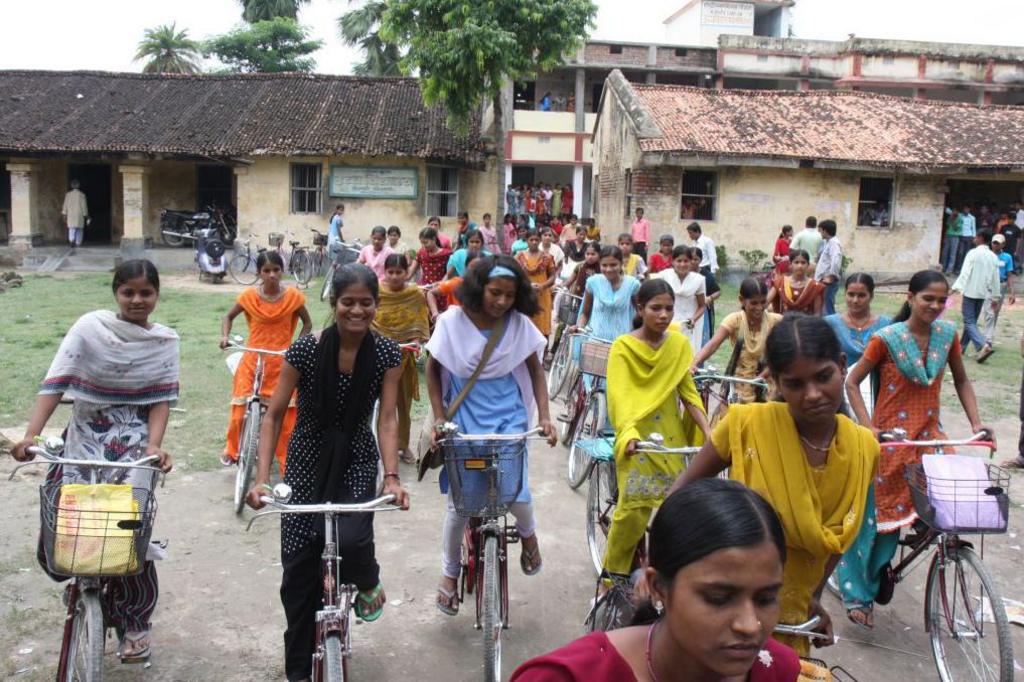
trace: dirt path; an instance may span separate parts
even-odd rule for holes
[[[169,558],[160,564],[161,597],[154,624],[154,666],[147,671],[120,666],[108,655],[110,680],[283,680],[281,635],[284,623],[277,593],[280,576],[277,521],[269,521],[246,533],[243,522],[230,512],[231,471],[172,474],[160,494],[156,536],[170,538]],[[410,483],[413,511],[378,515],[376,522],[378,553],[390,602],[381,621],[355,627],[354,679],[475,681],[482,678],[480,634],[472,628],[471,606],[454,619],[440,615],[432,605],[438,569],[443,500],[433,482]],[[584,538],[584,494],[571,492],[563,481],[564,451],[536,450],[531,458],[531,476],[545,566],[539,576],[527,579],[517,568],[518,548],[513,548],[510,567],[512,628],[505,633],[505,675],[510,674],[515,664],[577,638],[595,585]],[[0,518],[4,550],[0,563],[0,677],[19,681],[51,679],[60,639],[59,589],[35,564],[34,553],[38,523],[37,473],[20,473],[12,483],[6,480],[13,462],[5,456],[0,463],[6,512]],[[933,663],[920,616],[925,574],[923,566],[899,587],[893,604],[878,610],[876,631],[863,634],[847,624],[836,601],[826,598],[842,641],[824,653],[831,664],[841,664],[861,680],[935,680]],[[1014,503],[1010,534],[986,540],[985,557],[1006,597],[1024,600],[1024,589],[1018,580],[1024,539],[1018,535],[1024,515]],[[1024,661],[1024,630],[1015,627],[1017,659]],[[1007,445],[1016,440],[1009,426],[999,434]],[[1024,500],[1024,478],[1017,477],[1015,495]],[[962,432],[955,419],[949,426],[952,433]],[[415,481],[411,471],[404,469],[405,479]]]

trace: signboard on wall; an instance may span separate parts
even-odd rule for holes
[[[330,167],[329,192],[330,197],[381,199],[418,199],[418,169],[409,167],[397,168],[349,166],[335,166]]]
[[[754,4],[750,2],[731,2],[716,0],[704,0],[702,7],[701,22],[702,26],[728,27],[738,29],[752,29],[754,24]]]

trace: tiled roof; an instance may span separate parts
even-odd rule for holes
[[[933,102],[846,91],[769,91],[713,90],[681,86],[629,84],[637,100],[663,134],[640,137],[640,148],[646,152],[673,152],[706,156],[828,160],[835,162],[889,167],[1024,166],[1024,107],[984,107],[957,103]]]
[[[327,155],[410,156],[482,165],[485,155],[477,120],[466,137],[457,136],[447,128],[443,109],[424,107],[418,83],[413,79],[348,77],[305,74],[162,75],[92,72],[0,71],[0,152],[133,153],[224,157],[266,155]]]

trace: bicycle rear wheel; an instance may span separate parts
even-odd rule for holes
[[[65,682],[101,682],[103,678],[103,662],[105,631],[102,609],[98,590],[91,589],[79,591],[67,656],[68,666]]]
[[[257,456],[261,414],[260,404],[256,402],[251,402],[248,408],[244,420],[238,453],[238,458],[233,501],[235,514],[240,514],[244,506],[245,498],[248,492]]]
[[[325,301],[329,299],[331,295],[333,278],[335,270],[336,269],[332,266],[328,268],[324,278],[320,296],[320,301]]]
[[[343,650],[340,634],[333,631],[325,637],[324,645],[323,680],[326,682],[343,682],[346,678],[346,666],[344,665]]]
[[[586,407],[586,386],[582,373],[577,373],[566,398],[565,404],[567,417],[563,424],[563,430],[561,441],[566,446],[570,445],[578,424]]]
[[[969,547],[961,546],[947,549],[945,562],[941,552],[936,552],[930,567],[925,602],[925,625],[929,632],[939,678],[944,682],[978,681],[989,682],[1009,682],[1014,679],[1011,633],[1001,597],[984,563]]]
[[[501,634],[503,627],[501,615],[501,590],[498,578],[498,537],[489,534],[485,539],[484,552],[483,595],[483,610],[482,627],[484,642],[484,670],[486,682],[501,682]]]
[[[630,589],[623,585],[615,584],[606,592],[597,599],[588,617],[587,622],[590,631],[608,631],[628,626],[632,620],[635,610]]]
[[[255,283],[258,278],[258,272],[256,271],[255,262],[250,255],[243,254],[237,254],[229,260],[227,269],[233,280],[242,285],[251,285]]]
[[[607,536],[617,499],[617,493],[614,480],[615,472],[613,462],[596,462],[590,471],[587,504],[586,532],[588,547],[596,575],[600,576],[603,569],[604,556],[607,545]]]
[[[296,250],[292,255],[290,260],[291,270],[294,277],[298,284],[304,287],[308,284],[312,276],[310,265],[309,256],[305,250]]]
[[[566,338],[566,334],[563,331],[563,337],[555,353],[548,376],[548,391],[550,400],[554,400],[563,389],[569,374],[571,355],[571,345],[570,338]]]
[[[580,439],[591,439],[600,437],[604,429],[605,414],[603,393],[598,391],[591,394],[583,414],[577,422],[576,430],[569,448],[568,456],[567,481],[573,490],[578,489],[586,479],[590,456],[579,444]]]

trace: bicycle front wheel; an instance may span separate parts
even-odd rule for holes
[[[69,649],[67,658],[68,664],[65,682],[101,682],[103,678],[103,661],[105,630],[100,598],[97,590],[81,590],[79,594],[72,627],[72,633],[68,643]]]
[[[569,371],[571,356],[571,337],[567,338],[563,332],[563,337],[555,354],[549,371],[548,380],[549,399],[554,400],[562,390],[566,381]]]
[[[631,590],[626,587],[615,584],[596,600],[587,620],[587,624],[591,632],[600,631],[608,631],[628,626],[632,620],[636,610],[632,598]]]
[[[320,301],[326,301],[331,297],[333,278],[335,270],[333,266],[327,269],[324,279],[320,296]]]
[[[570,486],[573,490],[578,489],[586,479],[588,465],[591,457],[580,444],[581,439],[592,439],[600,437],[604,429],[605,414],[603,393],[595,392],[588,399],[585,411],[577,423],[577,427],[570,446],[568,456],[567,479]]]
[[[501,589],[498,577],[498,537],[489,534],[485,539],[483,582],[483,609],[482,628],[484,640],[484,669],[486,682],[501,682],[501,634],[503,627],[501,615]]]
[[[604,556],[607,545],[607,536],[617,499],[616,487],[614,483],[615,470],[612,462],[596,462],[590,471],[588,491],[586,529],[588,547],[596,576],[600,576],[603,569]]]
[[[327,634],[324,643],[323,680],[326,682],[343,682],[346,678],[346,667],[344,663],[343,650],[340,634],[336,633]]]
[[[944,560],[941,552],[936,552],[930,567],[925,602],[925,625],[929,632],[936,665],[941,682],[981,681],[986,682],[1009,682],[1014,679],[1011,633],[1001,597],[984,563],[969,547],[960,546],[948,550]]]
[[[243,285],[251,285],[255,283],[258,278],[254,260],[249,255],[241,254],[237,254],[231,258],[228,264],[228,272],[234,281]]]
[[[308,285],[312,275],[308,253],[304,250],[297,250],[292,254],[291,261],[291,267],[293,275],[298,284],[304,287]]]
[[[255,464],[257,459],[259,434],[261,419],[260,403],[251,402],[245,416],[240,441],[234,493],[234,510],[236,514],[240,514],[244,506],[245,499],[249,489]]]

